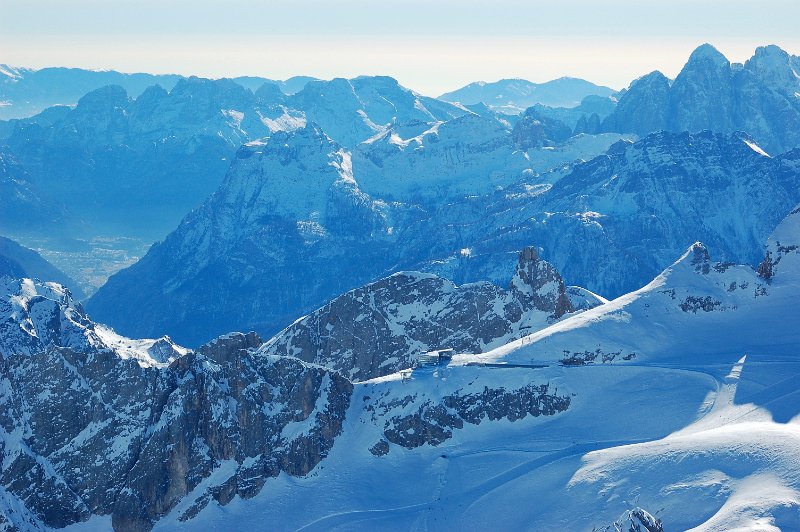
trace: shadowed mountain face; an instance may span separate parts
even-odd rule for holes
[[[756,264],[761,258],[761,245],[781,214],[800,201],[798,151],[775,158],[765,156],[751,140],[734,135],[656,133],[636,143],[620,142],[603,155],[577,166],[552,184],[525,172],[492,190],[478,188],[465,196],[463,190],[445,196],[447,201],[398,194],[396,179],[425,181],[425,174],[394,173],[385,166],[378,181],[365,176],[368,192],[361,188],[361,164],[353,164],[351,154],[327,138],[318,128],[308,127],[295,133],[275,135],[267,142],[242,149],[219,190],[162,243],[155,245],[139,263],[115,275],[87,304],[94,315],[133,336],[150,336],[168,333],[187,344],[196,344],[228,329],[251,328],[268,335],[345,291],[400,270],[425,270],[460,283],[487,279],[501,286],[508,284],[519,250],[533,242],[567,280],[603,295],[618,295],[643,285],[699,236],[722,259]],[[391,159],[393,152],[369,151],[374,166]],[[489,174],[492,151],[477,168]],[[135,309],[144,307],[152,309],[145,318]]]
[[[800,61],[776,46],[760,47],[744,65],[731,63],[711,45],[706,44],[696,49],[672,84],[659,72],[654,72],[633,82],[619,99],[619,103],[613,114],[604,120],[602,127],[607,131],[629,132],[643,135],[660,130],[697,132],[706,129],[724,133],[744,131],[769,153],[775,155],[800,146]]]

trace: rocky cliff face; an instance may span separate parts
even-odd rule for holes
[[[252,349],[262,342],[254,335],[233,334],[222,337],[192,353],[163,341],[138,341],[122,338],[89,321],[61,287],[24,281],[6,281],[3,301],[4,329],[2,333],[0,443],[5,522],[20,528],[60,527],[88,519],[90,515],[111,515],[116,530],[147,530],[162,515],[180,506],[182,518],[189,519],[212,500],[225,505],[236,495],[246,498],[256,495],[267,480],[280,474],[305,475],[323,459],[339,432],[351,398],[352,384],[341,376],[321,367],[309,366],[296,359],[255,355]]]
[[[671,85],[661,73],[655,72],[634,82],[620,98],[615,112],[604,121],[603,128],[608,131],[631,132],[641,135],[660,130],[697,132],[706,129],[723,133],[744,131],[769,153],[775,155],[800,146],[800,80],[796,59],[776,46],[759,47],[752,58],[743,65],[733,65],[719,52],[706,43],[694,51],[683,69]]]
[[[373,455],[382,456],[389,453],[392,445],[407,449],[414,449],[424,445],[439,446],[453,437],[455,431],[462,429],[469,425],[478,425],[485,421],[507,420],[512,423],[527,417],[553,416],[566,411],[570,405],[570,396],[561,395],[546,384],[528,384],[515,389],[507,389],[503,387],[484,388],[480,391],[456,390],[439,398],[424,392],[402,396],[403,389],[389,389],[375,397],[366,397],[365,416],[370,416],[372,422],[382,429],[382,437],[369,449]]]
[[[176,231],[163,242],[155,245],[145,257],[130,269],[111,277],[104,290],[88,303],[91,311],[102,322],[112,317],[116,327],[131,336],[145,330],[174,330],[180,341],[195,345],[247,323],[264,335],[271,334],[323,301],[368,281],[389,266],[392,256],[388,251],[393,239],[395,208],[364,193],[353,178],[350,154],[328,138],[318,127],[311,125],[293,134],[277,133],[266,142],[242,147],[223,185],[203,206],[189,214]],[[122,295],[132,289],[132,283],[139,284],[135,298],[140,303],[157,299],[171,302],[172,308],[181,310],[178,315],[162,306],[145,321],[135,316],[134,306],[123,302]],[[150,278],[143,285],[137,279],[141,274]],[[163,270],[164,262],[179,266]]]
[[[603,121],[601,129],[608,131],[623,131],[645,136],[652,132],[667,129],[670,106],[670,80],[660,72],[655,71],[633,81],[629,89],[620,96],[618,104],[612,113]]]
[[[300,319],[268,341],[258,352],[294,357],[338,370],[356,382],[393,373],[413,366],[419,355],[435,349],[451,348],[460,353],[479,353],[498,346],[547,326],[573,310],[560,275],[551,265],[539,259],[534,249],[526,248],[521,254],[509,291],[485,282],[456,287],[452,282],[429,274],[402,272],[337,297],[323,307]]]
[[[796,206],[781,223],[772,234],[767,242],[765,256],[758,268],[758,274],[762,278],[770,282],[778,273],[786,271],[780,277],[789,278],[796,277],[800,271],[800,206]]]

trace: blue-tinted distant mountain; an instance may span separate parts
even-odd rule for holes
[[[177,75],[156,75],[143,73],[127,74],[114,71],[101,71],[56,67],[37,70],[13,67],[0,64],[0,119],[20,118],[32,116],[53,105],[73,105],[88,92],[107,85],[118,85],[124,88],[131,96],[136,97],[149,87],[158,84],[169,91],[181,77]]]
[[[428,271],[461,283],[487,279],[505,287],[520,249],[531,244],[540,247],[542,257],[564,273],[566,281],[612,297],[644,284],[699,237],[723,260],[756,263],[769,230],[800,200],[800,151],[770,159],[747,137],[703,134],[655,134],[636,143],[618,142],[605,154],[574,166],[572,171],[540,176],[520,165],[518,173],[506,174],[514,144],[509,131],[504,138],[492,121],[477,118],[453,120],[447,128],[417,134],[408,143],[396,132],[350,153],[313,126],[241,150],[222,186],[201,208],[189,215],[164,242],[153,247],[140,262],[116,274],[87,303],[92,313],[126,334],[156,337],[167,332],[185,344],[197,344],[225,330],[252,328],[267,335],[346,290],[400,270]],[[456,185],[427,195],[414,193],[414,185],[425,187],[427,177],[455,162],[463,169]],[[495,139],[485,143],[475,120],[484,120]],[[498,176],[488,184],[476,176]],[[151,309],[143,321],[139,308]],[[446,142],[442,150],[425,148]]]
[[[308,82],[313,81],[317,81],[317,78],[306,76],[296,76],[283,80],[277,80],[254,76],[239,76],[231,79],[235,82],[255,92],[265,83],[270,83],[276,85],[285,95],[291,95],[303,89]]]
[[[231,80],[212,80],[182,77],[171,91],[153,85],[134,99],[120,86],[106,86],[84,95],[75,107],[53,107],[29,119],[14,120],[6,142],[10,153],[28,173],[27,183],[80,214],[94,234],[82,236],[115,235],[159,239],[176,226],[182,217],[216,189],[239,145],[270,136],[273,132],[303,127],[308,119],[322,124],[330,138],[351,148],[395,125],[413,122],[430,125],[458,116],[472,114],[470,110],[417,94],[400,86],[394,79],[385,77],[362,77],[351,80],[313,81],[296,95],[286,95],[274,84],[265,81],[255,93]]]
[[[22,246],[14,241],[0,236],[0,277],[6,276],[18,279],[23,278],[37,279],[43,282],[56,282],[69,288],[76,299],[80,299],[84,297],[76,282],[63,272],[51,264],[35,251]]]
[[[0,148],[0,233],[15,235],[38,235],[65,236],[80,225],[80,216],[69,210],[64,202],[52,196],[48,191],[37,186],[22,165],[6,149]]]
[[[311,81],[300,91],[288,99],[287,106],[303,111],[308,121],[318,124],[329,137],[346,147],[352,147],[384,131],[391,125],[412,122],[432,123],[446,120],[471,113],[467,109],[429,97],[422,96],[402,86],[393,78],[385,76],[363,76],[351,79],[338,78],[328,81]]]
[[[774,45],[757,48],[753,57],[743,64],[732,64],[711,45],[705,44],[695,50],[682,70],[672,83],[660,72],[654,72],[636,80],[620,97],[616,110],[603,121],[602,129],[608,131],[629,132],[641,135],[660,130],[697,132],[706,129],[724,133],[744,131],[770,154],[776,154],[800,146],[800,60]]]
[[[252,92],[229,80],[207,80],[199,78],[183,78],[169,91],[154,85],[133,100],[121,86],[106,86],[84,95],[73,108],[56,107],[32,118],[17,121],[7,141],[8,151],[27,173],[26,182],[64,205],[87,221],[91,235],[120,235],[159,238],[176,225],[183,215],[196,206],[218,186],[235,151],[244,142],[270,134],[273,128],[290,128],[303,123],[302,116],[291,117],[278,103],[261,101]]]
[[[572,129],[575,134],[583,133],[596,134],[601,132],[601,121],[614,112],[617,104],[617,94],[608,97],[591,95],[584,98],[577,107],[553,107],[537,104],[532,107],[539,114],[562,122]]]
[[[91,70],[76,68],[53,67],[40,69],[23,68],[0,64],[0,120],[31,117],[54,105],[75,105],[81,97],[87,93],[107,85],[117,85],[123,87],[132,98],[136,98],[150,86],[159,85],[168,91],[184,76],[173,74],[123,73],[111,70]],[[266,82],[276,84],[284,94],[290,95],[302,90],[308,82],[317,79],[309,76],[297,76],[282,80],[277,80],[255,76],[240,76],[232,79],[238,84],[254,92]]]
[[[543,83],[535,83],[521,79],[504,79],[493,83],[481,82],[475,82],[454,91],[441,95],[440,99],[451,102],[456,102],[466,105],[482,102],[494,109],[509,114],[518,114],[527,108],[537,104],[553,107],[574,107],[579,105],[584,98],[591,95],[605,97],[612,95],[615,91],[607,87],[599,86],[587,81],[575,78],[565,77]]]

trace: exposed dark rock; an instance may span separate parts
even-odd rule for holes
[[[507,391],[503,388],[485,388],[481,393],[462,393],[458,392],[442,397],[441,402],[435,403],[431,400],[426,400],[419,405],[414,413],[392,416],[390,410],[404,406],[417,398],[409,395],[401,405],[395,401],[383,404],[379,399],[374,407],[376,412],[383,412],[382,416],[386,418],[383,434],[389,442],[407,448],[415,448],[426,444],[436,446],[451,438],[454,430],[462,429],[465,423],[477,425],[484,420],[494,421],[504,419],[512,422],[530,416],[549,416],[568,410],[570,403],[570,396],[557,395],[557,391],[551,391],[548,384],[529,384],[519,389]]]
[[[41,525],[57,528],[88,519],[90,515],[111,515],[115,530],[145,530],[189,494],[196,499],[186,516],[197,512],[212,499],[224,505],[236,495],[252,498],[268,479],[279,474],[306,475],[326,456],[340,432],[353,390],[352,384],[338,373],[294,359],[259,355],[254,350],[262,342],[255,333],[227,335],[201,347],[196,353],[188,353],[167,341],[134,341],[119,337],[109,343],[109,334],[90,322],[62,287],[18,281],[5,287],[9,293],[0,310],[5,315],[0,370],[0,433],[8,435],[0,440],[0,482],[8,493],[23,503]],[[223,479],[194,492],[214,471]],[[20,335],[9,334],[22,324],[31,328]]]

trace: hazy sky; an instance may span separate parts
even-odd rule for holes
[[[634,78],[658,68],[673,77],[696,45],[710,41],[733,61],[746,60],[757,45],[773,43],[800,55],[800,0],[487,0],[214,0],[0,0],[0,63],[31,67],[62,66],[201,75],[213,77],[248,75],[281,78],[302,74],[325,78],[366,74],[386,74],[421,92],[435,96],[471,81],[518,77],[540,82],[565,75],[580,77],[621,89]]]

